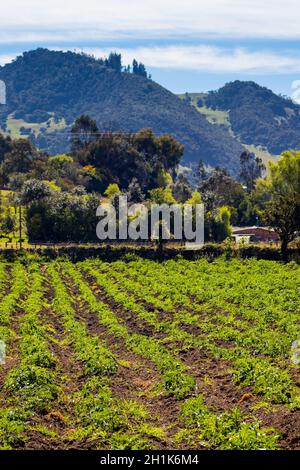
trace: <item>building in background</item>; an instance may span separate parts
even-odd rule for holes
[[[279,236],[274,230],[267,227],[261,227],[253,226],[251,227],[233,227],[232,232],[232,236],[235,242],[238,243],[242,241],[242,240],[247,243],[276,243],[280,241]]]

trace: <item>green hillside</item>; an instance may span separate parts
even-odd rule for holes
[[[183,100],[191,105],[211,123],[221,127],[227,131],[229,135],[238,141],[247,149],[251,152],[255,153],[264,163],[268,168],[268,161],[277,161],[280,153],[284,150],[291,147],[287,143],[282,145],[278,148],[278,154],[272,154],[265,145],[261,144],[259,139],[251,135],[251,129],[247,133],[247,129],[239,135],[239,130],[236,126],[233,131],[231,120],[231,109],[226,110],[219,108],[214,105],[211,107],[209,106],[212,100],[211,96],[215,97],[218,92],[213,92],[211,93],[189,93],[177,95]],[[255,120],[251,114],[248,117],[249,130],[253,127]],[[235,107],[239,109],[237,102]],[[230,102],[228,102],[228,106],[230,106]],[[281,100],[283,98],[277,97]],[[271,143],[270,147],[273,148]]]
[[[230,125],[234,135],[238,137],[240,141],[248,145],[253,145],[264,148],[272,155],[277,155],[288,149],[298,149],[300,145],[300,106],[287,97],[279,96],[272,92],[272,91],[253,82],[246,82],[236,81],[227,84],[217,91],[208,93],[205,99],[205,106],[213,110],[224,112],[228,114]]]
[[[113,130],[136,131],[142,128],[152,128],[156,134],[170,133],[185,146],[184,162],[197,162],[201,159],[213,166],[217,165],[226,166],[231,172],[236,172],[238,159],[243,149],[240,143],[231,138],[225,130],[214,126],[192,107],[158,84],[146,77],[113,69],[92,57],[81,54],[56,52],[45,49],[39,49],[24,54],[12,63],[0,68],[0,79],[5,81],[7,88],[7,104],[0,117],[0,128],[13,135],[29,135],[34,144],[51,153],[62,153],[68,150],[69,130],[75,119],[83,113],[88,114],[97,121],[98,127],[102,130]]]

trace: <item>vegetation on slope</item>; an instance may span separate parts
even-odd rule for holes
[[[152,128],[156,134],[170,133],[185,146],[184,160],[198,162],[200,158],[212,166],[220,165],[236,173],[238,158],[243,149],[241,145],[235,141],[224,131],[213,126],[196,111],[173,94],[145,76],[134,73],[122,72],[92,57],[80,54],[49,51],[43,48],[23,54],[12,63],[0,68],[0,79],[6,82],[8,99],[6,108],[2,113],[0,128],[7,129],[7,123],[11,127],[12,119],[25,121],[25,123],[36,123],[41,125],[39,136],[34,128],[30,136],[33,142],[52,153],[64,153],[68,147],[68,128],[57,130],[46,128],[53,118],[57,124],[63,120],[70,126],[81,113],[87,113],[93,117],[101,130],[113,130],[136,131],[142,127]],[[6,123],[9,115],[10,122]]]
[[[238,136],[243,143],[258,146],[263,146],[272,154],[278,155],[283,151],[287,149],[298,149],[300,138],[300,106],[288,98],[277,95],[270,90],[253,82],[246,82],[236,81],[228,84],[216,91],[210,92],[205,98],[205,105],[214,110],[219,110],[228,112],[231,127],[235,135]]]

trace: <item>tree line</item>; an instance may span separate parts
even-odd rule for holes
[[[122,54],[115,52],[111,52],[107,58],[102,58],[98,59],[98,63],[114,70],[119,73],[123,72],[141,76],[147,78],[151,79],[151,75],[147,71],[145,65],[141,62],[139,62],[134,58],[131,65],[124,66],[122,63]]]
[[[56,242],[73,241],[87,242],[96,240],[95,229],[97,223],[96,210],[101,198],[113,200],[119,194],[126,194],[130,203],[141,202],[163,204],[194,204],[203,203],[205,207],[205,241],[220,242],[231,237],[232,225],[267,225],[274,228],[281,238],[283,253],[286,257],[288,244],[299,234],[300,208],[300,152],[285,152],[276,164],[271,164],[268,176],[261,160],[246,150],[240,157],[240,171],[238,180],[221,168],[207,168],[201,161],[195,169],[183,169],[179,166],[184,150],[183,146],[170,135],[155,135],[151,129],[143,129],[134,133],[124,133],[100,132],[95,121],[84,114],[75,121],[71,134],[71,150],[69,154],[50,156],[34,147],[30,141],[25,139],[13,140],[0,134],[0,187],[13,190],[20,204],[26,206],[26,222],[29,241],[52,241]]]

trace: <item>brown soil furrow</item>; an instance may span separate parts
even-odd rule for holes
[[[73,400],[72,395],[77,391],[81,389],[85,380],[81,364],[74,360],[72,348],[68,345],[66,333],[54,311],[49,307],[42,310],[40,317],[48,332],[48,342],[49,348],[55,356],[56,360],[55,370],[57,378],[57,384],[61,392],[60,396],[50,412],[44,416],[36,416],[31,420],[30,425],[31,430],[26,435],[27,439],[25,449],[39,449],[43,450],[56,449],[65,449],[70,448],[70,442],[67,438],[69,433],[73,430],[75,421]],[[50,283],[45,284],[45,297],[49,306],[53,300],[54,294],[53,289]],[[38,429],[44,427],[51,431],[55,431],[55,437],[48,437],[43,435]],[[80,449],[83,443],[78,443]],[[74,449],[78,446],[74,444]]]
[[[24,314],[24,312],[22,309],[22,303],[28,294],[28,291],[23,293],[20,297],[17,305],[14,310],[11,314],[11,318],[8,326],[12,333],[6,345],[6,352],[5,363],[0,366],[0,389],[2,400],[3,398],[5,402],[6,394],[4,388],[5,380],[10,371],[20,362],[19,351],[19,338],[20,320]],[[12,280],[9,275],[10,282],[6,284],[4,293],[3,298],[9,294],[11,288]],[[11,267],[9,267],[9,272],[11,272]]]
[[[213,358],[203,350],[192,349],[180,352],[180,358],[189,368],[190,372],[196,379],[199,392],[203,394],[206,404],[214,410],[220,412],[238,407],[248,416],[255,417],[266,427],[272,427],[278,431],[281,436],[279,443],[282,448],[300,450],[300,410],[292,410],[283,405],[277,405],[270,403],[265,407],[258,408],[263,397],[257,395],[253,392],[252,387],[240,387],[233,382],[230,370],[232,366],[228,361],[220,360]]]
[[[181,351],[179,355],[181,360],[188,366],[191,374],[196,378],[198,389],[204,395],[207,405],[218,411],[223,411],[238,406],[246,410],[260,399],[252,393],[251,387],[245,387],[241,388],[233,382],[231,373],[232,365],[228,361],[215,359],[203,349],[198,348],[186,350]]]
[[[82,303],[77,310],[77,319],[81,321],[85,322],[90,333],[99,337],[99,339],[106,342],[109,348],[118,358],[119,367],[111,382],[112,395],[119,398],[136,400],[146,408],[149,413],[149,423],[151,426],[163,428],[165,432],[165,439],[150,439],[156,449],[166,449],[173,445],[173,437],[180,427],[178,426],[180,401],[167,396],[157,390],[157,386],[160,380],[159,375],[151,362],[127,349],[125,342],[122,338],[111,335],[107,330],[99,321],[96,315],[90,312],[88,305]],[[79,293],[77,289],[66,276],[62,276],[73,298],[79,297]],[[103,301],[103,294],[98,294],[99,300]],[[140,333],[140,330],[135,330],[133,325],[133,330]],[[119,314],[120,308],[117,309]]]
[[[275,406],[273,414],[266,410],[262,410],[256,414],[261,421],[265,426],[269,426],[273,427],[278,430],[281,437],[279,442],[282,449],[287,450],[300,450],[300,410],[290,410],[286,407],[282,406]]]
[[[150,336],[158,340],[165,338],[168,335],[164,332],[156,329],[144,319],[137,316],[137,314],[127,309],[119,303],[118,303],[106,292],[105,288],[101,285],[94,279],[92,275],[85,273],[85,277],[86,281],[90,286],[94,293],[100,301],[104,303],[115,312],[115,313],[125,325],[129,332],[130,333],[135,333],[147,336]],[[95,291],[93,284],[97,283],[97,290]],[[136,303],[139,304],[138,300]]]

